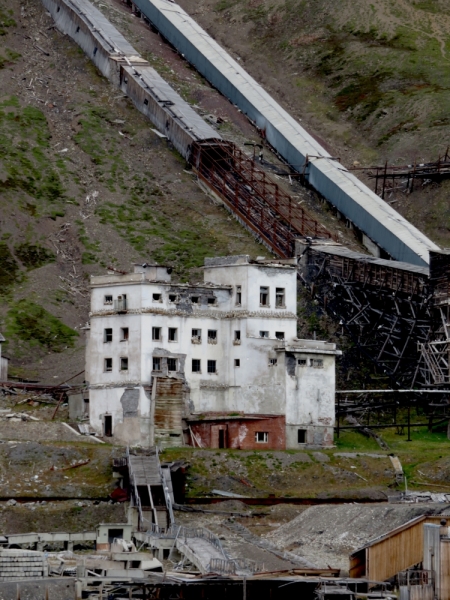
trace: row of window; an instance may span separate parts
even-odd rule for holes
[[[255,443],[269,443],[269,432],[255,432]],[[297,429],[297,444],[305,444],[307,441],[307,429]]]
[[[192,329],[191,338],[192,343],[200,343],[202,340],[202,329]],[[207,337],[208,343],[216,344],[218,339],[217,330],[207,329]],[[162,327],[152,327],[152,341],[162,341]],[[168,341],[174,342],[178,341],[178,328],[174,328],[168,327]],[[113,328],[105,328],[104,330],[103,339],[104,343],[113,342]],[[129,328],[120,328],[120,341],[129,341]],[[234,340],[238,342],[241,340],[241,334],[240,330],[234,330]],[[285,339],[285,332],[275,332],[275,338],[281,340]],[[262,338],[269,338],[269,331],[260,331],[258,335]]]
[[[270,288],[267,286],[261,286],[259,293],[260,306],[265,307],[270,307]],[[275,290],[275,308],[285,308],[285,288],[277,288]],[[242,286],[237,285],[236,288],[235,302],[236,306],[240,306],[242,303]],[[180,295],[171,293],[173,294],[168,294],[168,303],[176,303],[180,302]],[[152,293],[152,301],[154,302],[163,303],[163,293]],[[113,305],[113,295],[107,293],[104,297],[104,305]],[[189,301],[193,304],[199,304],[201,299],[200,295],[191,295]],[[217,305],[217,298],[213,296],[207,298],[207,305]],[[118,297],[126,304],[126,294]]]
[[[178,371],[178,359],[174,358],[167,358],[167,363],[168,371],[174,372]],[[192,373],[202,373],[201,359],[192,359]],[[217,373],[216,360],[207,360],[207,373]],[[104,358],[104,368],[105,372],[111,372],[113,368],[113,358]],[[309,366],[315,368],[323,368],[323,359],[310,359]],[[120,357],[120,371],[128,371],[128,357]],[[153,371],[161,371],[161,357],[153,357]],[[269,358],[269,366],[277,366],[277,358]],[[307,366],[307,359],[298,359],[298,366]],[[234,367],[239,368],[240,366],[240,359],[234,359]]]

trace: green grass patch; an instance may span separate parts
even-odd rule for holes
[[[55,256],[51,251],[44,247],[36,244],[27,243],[23,243],[15,246],[15,253],[23,265],[28,269],[34,269],[44,265],[55,260]]]
[[[67,347],[73,347],[75,339],[79,334],[75,331],[61,322],[61,321],[38,304],[28,299],[23,299],[11,304],[6,317],[6,336],[9,341],[18,341],[24,343],[28,349],[35,347],[40,347],[52,352],[61,352]]]

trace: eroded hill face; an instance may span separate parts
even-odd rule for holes
[[[379,0],[342,0],[335,2],[323,0],[181,0],[180,4],[214,37],[308,129],[336,156],[347,166],[392,163],[400,165],[437,159],[445,154],[450,138],[450,17],[446,0]],[[428,186],[410,196],[399,193],[386,198],[396,208],[436,242],[449,247],[450,213],[448,199],[450,186],[447,182],[439,187]]]
[[[174,277],[183,280],[202,278],[200,267],[205,256],[248,253],[257,256],[263,250],[226,212],[208,199],[185,170],[185,162],[153,132],[151,123],[135,110],[119,91],[102,78],[77,46],[57,31],[39,0],[1,0],[0,8],[0,330],[7,339],[2,352],[11,358],[10,374],[57,384],[84,370],[84,336],[82,328],[88,319],[89,302],[88,275],[104,273],[107,266],[128,270],[132,262],[168,262],[174,266]]]

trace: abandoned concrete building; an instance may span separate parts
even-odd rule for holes
[[[124,443],[144,445],[217,447],[273,449],[295,448],[306,445],[327,446],[332,445],[335,414],[335,356],[341,354],[334,344],[322,341],[297,339],[296,294],[297,278],[295,260],[251,260],[247,255],[205,259],[203,284],[171,283],[171,268],[159,265],[135,265],[133,274],[115,272],[91,278],[91,306],[90,325],[87,330],[86,379],[89,385],[89,411],[91,427],[100,434],[114,437]]]

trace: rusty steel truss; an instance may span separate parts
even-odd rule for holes
[[[298,237],[322,238],[335,239],[332,234],[305,211],[294,198],[285,192],[262,170],[257,167],[255,161],[240,150],[235,144],[221,140],[211,140],[204,142],[193,142],[191,149],[190,162],[199,178],[219,196],[229,210],[272,251],[283,258],[290,258],[294,255],[295,241]]]

